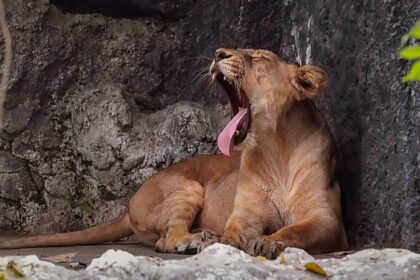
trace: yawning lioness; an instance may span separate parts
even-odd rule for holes
[[[95,244],[119,239],[134,233],[145,243],[154,245],[158,251],[183,253],[201,249],[214,242],[220,242],[240,248],[252,255],[263,255],[269,258],[275,257],[285,248],[289,246],[302,248],[314,253],[345,249],[347,244],[341,213],[339,185],[337,181],[334,141],[322,115],[310,99],[318,95],[325,87],[327,80],[325,72],[317,67],[308,65],[300,67],[286,62],[270,51],[247,49],[218,49],[210,68],[210,74],[225,90],[231,104],[232,119],[218,137],[218,145],[223,154],[210,156],[199,156],[185,162],[174,165],[159,172],[146,181],[130,200],[128,212],[111,222],[81,231],[31,237],[0,242],[0,248],[8,248],[87,244]]]

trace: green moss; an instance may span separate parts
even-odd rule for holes
[[[90,214],[88,213],[92,213],[93,209],[94,210],[91,204],[88,200],[84,200],[80,202],[77,206],[82,212]]]
[[[88,187],[83,190],[83,194],[82,197],[78,198],[74,197],[67,197],[66,200],[70,205],[73,209],[78,209],[82,212],[88,214],[92,213],[95,209],[94,205],[95,197],[93,190]]]

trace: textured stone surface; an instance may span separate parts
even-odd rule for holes
[[[201,76],[195,77],[208,63],[215,49],[220,46],[266,48],[302,64],[311,63],[324,67],[330,75],[331,86],[324,96],[316,100],[325,115],[337,141],[342,160],[340,179],[342,184],[345,222],[352,245],[399,246],[420,251],[419,126],[419,84],[402,85],[399,80],[409,65],[396,57],[399,40],[420,14],[418,1],[381,0],[371,1],[326,0],[264,1],[249,0],[215,1],[143,1],[160,5],[129,11],[124,6],[113,9],[112,0],[103,1],[100,7],[91,4],[98,1],[32,0],[7,0],[8,21],[14,41],[13,69],[7,97],[6,127],[0,138],[0,228],[30,233],[79,229],[114,217],[124,210],[128,198],[146,178],[161,168],[200,153],[214,153],[216,136],[227,115],[223,107],[224,97],[211,92]],[[175,9],[159,10],[161,2],[165,5],[175,4]]]
[[[376,244],[384,246],[400,246],[420,251],[420,193],[419,176],[420,88],[419,83],[405,85],[400,82],[400,77],[410,67],[407,63],[398,59],[397,52],[401,36],[420,16],[420,6],[417,1],[310,1],[298,1],[290,14],[297,26],[295,33],[291,30],[293,39],[290,43],[296,42],[302,62],[313,62],[322,66],[328,71],[331,81],[330,90],[317,102],[326,116],[338,144],[339,151],[342,156],[340,180],[343,188],[343,197],[346,226],[351,244]]]
[[[35,256],[20,257],[14,256],[0,258],[0,272],[12,260],[22,267],[27,279],[323,279],[324,277],[306,268],[307,263],[318,264],[331,279],[415,279],[420,271],[420,255],[414,253],[407,250],[397,249],[388,249],[380,250],[372,249],[364,250],[340,259],[331,258],[316,260],[302,249],[288,248],[278,259],[271,261],[264,260],[252,257],[239,250],[229,246],[215,243],[196,256],[180,260],[165,260],[143,256],[136,257],[129,253],[119,250],[109,250],[100,257],[93,260],[85,270],[76,272],[39,259]]]
[[[88,226],[113,217],[124,211],[128,198],[144,180],[159,169],[197,154],[214,153],[217,132],[227,115],[224,108],[216,102],[198,102],[208,98],[208,92],[198,91],[194,99],[185,86],[194,76],[194,71],[189,72],[192,76],[181,77],[183,59],[178,53],[181,48],[181,28],[155,19],[115,19],[96,14],[77,14],[65,13],[47,1],[9,1],[7,5],[9,25],[14,38],[14,49],[13,72],[7,98],[6,124],[2,139],[2,150],[0,157],[0,204],[5,214],[0,216],[0,228],[30,233],[69,230]]]

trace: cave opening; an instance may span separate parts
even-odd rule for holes
[[[189,9],[195,1],[193,0],[50,0],[52,4],[56,6],[63,11],[67,13],[87,14],[98,13],[111,17],[120,18],[134,18],[155,16],[164,19],[177,19],[186,16]]]

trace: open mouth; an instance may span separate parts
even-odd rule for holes
[[[217,80],[228,96],[231,108],[231,116],[232,118],[219,135],[218,140],[218,147],[223,154],[230,156],[233,152],[234,145],[241,143],[246,138],[250,125],[251,120],[250,107],[250,103],[248,98],[245,93],[230,80],[214,67],[211,70],[213,80]]]

